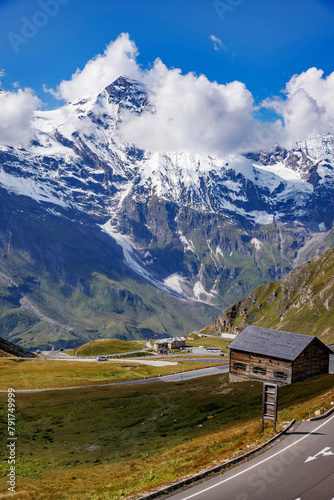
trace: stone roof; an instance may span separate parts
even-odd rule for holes
[[[185,337],[173,337],[175,338],[170,338],[160,339],[155,341],[154,344],[163,344],[170,343],[174,341],[184,341],[186,340]]]
[[[294,361],[316,337],[307,335],[293,333],[284,331],[251,326],[247,326],[227,347],[231,349],[277,358],[289,361]],[[320,345],[330,353],[330,349],[317,338]]]

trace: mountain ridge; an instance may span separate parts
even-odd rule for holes
[[[249,325],[257,326],[313,335],[319,338],[328,345],[334,342],[333,310],[334,298],[334,250],[333,248],[319,255],[295,268],[280,281],[268,283],[257,288],[244,298],[225,309],[217,319],[204,329],[202,333],[218,335],[225,332],[237,334]]]

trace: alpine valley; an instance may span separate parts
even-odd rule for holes
[[[0,272],[0,320],[1,336],[25,348],[69,347],[100,337],[131,339],[186,334],[193,330],[199,330],[217,318],[222,309],[239,300],[258,286],[284,277],[293,267],[334,246],[334,135],[316,136],[288,151],[278,147],[271,151],[228,156],[221,158],[176,152],[171,153],[142,150],[123,141],[119,132],[124,114],[136,116],[141,113],[153,112],[145,87],[136,81],[121,76],[103,90],[53,111],[37,111],[34,122],[35,138],[27,148],[0,146]]]

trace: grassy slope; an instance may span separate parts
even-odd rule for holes
[[[94,341],[86,343],[74,349],[67,354],[76,356],[95,356],[105,354],[114,354],[130,352],[142,349],[144,347],[143,343],[133,342],[116,339],[99,339]]]
[[[228,384],[226,376],[216,376],[174,384],[164,384],[163,393],[160,384],[131,387],[109,387],[35,394],[17,394],[17,414],[16,429],[20,447],[17,464],[17,493],[11,498],[24,500],[72,498],[86,500],[115,500],[140,491],[147,491],[222,461],[245,451],[247,444],[254,445],[270,436],[272,425],[268,424],[266,435],[260,436],[262,384],[250,382]],[[308,416],[309,408],[313,412],[324,403],[329,408],[334,395],[334,376],[327,375],[309,379],[303,382],[281,388],[279,392],[279,420],[282,425],[294,417],[301,418]],[[5,488],[6,460],[1,462],[1,493]],[[6,433],[6,410],[0,413],[1,432]],[[6,395],[0,393],[0,399],[5,406]],[[5,458],[6,450],[1,448],[1,457]]]
[[[284,279],[264,285],[254,290],[245,298],[226,309],[218,319],[201,332],[203,333],[218,334],[223,331],[238,332],[250,324],[264,327],[273,328],[318,336],[326,344],[334,343],[334,250],[330,249],[325,253],[318,256],[290,272]]]
[[[203,346],[205,348],[212,347],[216,347],[221,348],[222,352],[229,355],[229,351],[226,347],[231,341],[230,339],[226,339],[218,337],[202,337],[195,334],[190,334],[187,338],[187,345],[195,347]]]
[[[0,385],[0,390],[6,390],[9,386],[14,384],[16,390],[21,390],[37,389],[57,387],[70,387],[99,384],[115,383],[123,381],[135,380],[174,373],[204,368],[203,363],[186,362],[179,364],[156,367],[144,364],[140,364],[133,362],[119,362],[115,361],[99,362],[85,362],[53,360],[46,361],[36,360],[26,360],[18,359],[12,360],[0,359],[0,370],[1,374]],[[215,366],[220,363],[210,361],[208,357],[207,366]]]
[[[0,350],[0,357],[5,357],[3,358],[7,357],[11,357],[12,355],[2,350]]]

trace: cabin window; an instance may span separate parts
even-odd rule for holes
[[[253,372],[257,374],[264,375],[266,374],[266,369],[263,368],[258,366],[254,366],[256,367],[253,367]]]
[[[246,370],[246,365],[243,363],[239,362],[235,362],[234,365],[234,369],[239,370]]]
[[[308,358],[309,357],[309,353],[310,352],[306,351],[304,353],[304,358]]]
[[[274,374],[275,378],[281,379],[282,380],[286,380],[287,378],[287,373],[285,372],[279,371],[275,371]]]

